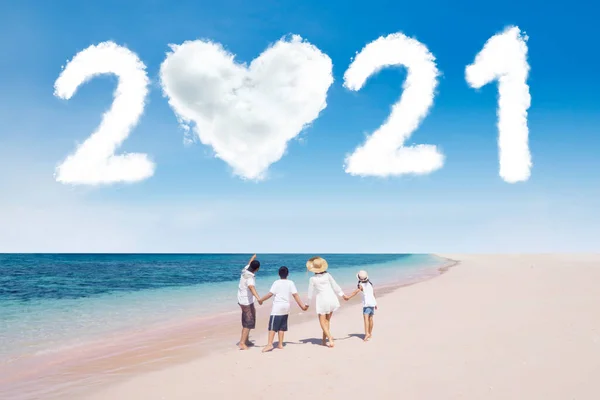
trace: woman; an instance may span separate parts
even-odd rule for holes
[[[316,310],[323,333],[323,339],[322,344],[330,347],[334,347],[334,340],[330,332],[330,322],[333,312],[339,308],[340,304],[336,294],[347,300],[348,298],[330,274],[327,272],[328,264],[326,260],[320,257],[313,257],[307,261],[307,270],[316,274],[309,279],[308,298],[309,304],[316,293]]]

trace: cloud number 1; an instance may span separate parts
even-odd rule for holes
[[[74,154],[70,155],[56,168],[55,179],[62,183],[95,185],[122,182],[135,182],[143,180],[153,175],[155,167],[146,154],[134,153],[115,156],[115,151],[127,137],[142,115],[148,90],[149,80],[145,70],[145,66],[133,52],[112,42],[105,42],[89,47],[80,52],[69,62],[55,82],[55,96],[69,100],[81,85],[99,74],[114,74],[119,78],[112,107],[104,115],[100,125],[93,134],[78,147]]]
[[[396,33],[378,39],[368,44],[356,57],[344,74],[344,86],[351,90],[357,91],[361,89],[369,77],[389,66],[402,66],[407,68],[407,76],[403,86],[403,92],[399,100],[394,104],[387,120],[374,132],[369,136],[364,144],[358,147],[345,159],[345,172],[353,175],[382,177],[407,174],[426,174],[441,168],[444,162],[444,156],[435,145],[424,145],[404,146],[405,142],[426,116],[433,104],[439,73],[435,63],[435,58],[424,44],[401,33]]]
[[[498,34],[491,37],[485,44],[482,50],[476,55],[474,63],[466,67],[465,74],[467,81],[472,88],[478,89],[487,84],[494,81],[498,81],[498,136],[500,175],[506,182],[511,183],[528,180],[532,163],[528,142],[527,110],[530,106],[531,100],[527,80],[530,67],[527,61],[527,53],[526,36],[522,36],[519,28],[513,26]]]

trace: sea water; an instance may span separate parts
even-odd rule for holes
[[[148,327],[195,316],[203,316],[239,311],[236,298],[238,281],[242,268],[248,263],[249,255],[232,254],[20,254],[0,254],[0,361],[4,362],[28,356],[48,353],[75,346],[125,330],[142,330]],[[356,273],[362,269],[367,270],[374,285],[411,283],[436,274],[438,269],[446,260],[430,255],[382,254],[323,254],[330,266],[329,271],[344,289],[350,291],[356,286]],[[266,294],[277,275],[278,268],[283,265],[288,267],[301,295],[306,293],[309,275],[306,271],[306,260],[313,255],[299,254],[262,254],[257,257],[262,264],[256,278],[259,295]]]

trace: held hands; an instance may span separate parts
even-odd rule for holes
[[[303,312],[304,311],[307,311],[309,307],[309,305],[304,305],[304,307],[302,307]]]
[[[357,289],[349,296],[345,295],[345,294],[342,296],[345,301],[347,301],[356,295],[359,291],[359,289]]]

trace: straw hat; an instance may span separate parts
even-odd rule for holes
[[[315,273],[321,273],[326,271],[328,267],[328,264],[326,260],[318,256],[316,256],[308,260],[306,264],[308,271]]]
[[[362,270],[360,271],[359,271],[357,275],[356,274],[358,280],[361,281],[367,281],[369,279],[368,276],[367,272],[363,270]]]

